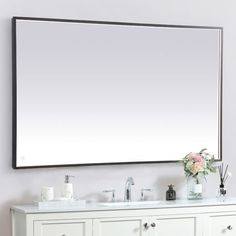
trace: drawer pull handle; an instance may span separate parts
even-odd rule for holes
[[[66,236],[66,234],[62,234],[61,236]]]
[[[234,228],[230,225],[228,226],[227,227],[228,230],[232,230]]]
[[[154,222],[151,224],[151,228],[152,226],[153,228],[157,226],[156,225]]]
[[[144,223],[144,228],[147,229],[149,228],[148,223]]]

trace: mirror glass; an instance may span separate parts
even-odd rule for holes
[[[76,165],[131,163],[179,161],[190,151],[199,152],[203,147],[215,154],[216,159],[221,159],[221,101],[222,29],[214,27],[195,27],[103,22],[13,18],[13,80],[14,86],[13,153],[13,168]]]

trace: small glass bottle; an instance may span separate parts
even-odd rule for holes
[[[166,191],[166,200],[168,201],[172,200],[176,200],[176,192],[173,188],[174,186],[175,185],[171,184],[167,186],[170,188]]]
[[[219,200],[220,201],[225,201],[227,191],[226,190],[224,184],[220,184],[218,192],[217,197]]]

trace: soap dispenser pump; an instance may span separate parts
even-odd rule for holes
[[[70,183],[70,178],[75,177],[70,175],[65,175],[65,179],[63,191],[63,197],[67,199],[68,200],[72,200],[73,198],[73,185],[74,184]]]

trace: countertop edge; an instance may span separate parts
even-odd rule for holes
[[[172,202],[166,201],[161,201],[160,204],[150,205],[144,205],[122,206],[103,206],[98,204],[100,203],[89,203],[85,206],[84,207],[62,208],[39,209],[39,208],[31,203],[28,204],[16,205],[11,206],[11,211],[14,211],[25,214],[33,214],[60,213],[70,213],[77,212],[108,211],[112,211],[133,210],[158,209],[181,208],[185,208],[208,207],[215,207],[235,205],[236,207],[236,198],[230,198],[224,201],[219,201],[216,199],[196,200],[198,201],[186,200],[177,200]]]

